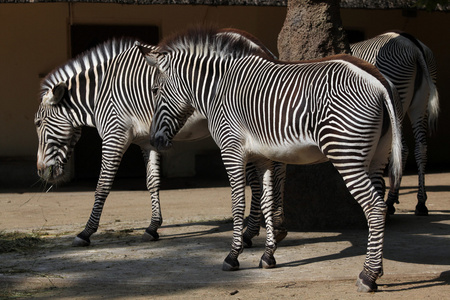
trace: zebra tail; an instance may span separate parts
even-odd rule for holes
[[[430,135],[435,134],[437,127],[437,121],[440,109],[439,104],[439,95],[435,84],[432,77],[428,66],[423,55],[420,55],[418,62],[423,71],[423,76],[422,80],[425,80],[428,85],[430,89],[429,93],[427,111],[428,109],[428,126]]]
[[[437,89],[434,83],[430,82],[433,84],[430,93],[428,105],[428,125],[430,133],[430,135],[433,135],[437,130],[437,125],[438,115],[440,110],[439,103],[439,97]]]
[[[439,94],[437,90],[436,85],[433,81],[428,71],[425,75],[427,78],[428,83],[430,87],[430,93],[428,97],[428,127],[430,131],[430,135],[434,134],[436,131],[437,127],[437,123],[439,112]]]
[[[390,157],[389,167],[390,189],[398,189],[400,185],[402,174],[402,136],[401,119],[403,114],[402,111],[402,107],[400,99],[397,90],[392,83],[389,83],[391,87],[391,91],[386,90],[386,94],[384,98],[385,105],[390,119],[392,131],[392,137]]]

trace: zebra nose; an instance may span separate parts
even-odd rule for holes
[[[44,172],[45,168],[46,167],[42,164],[44,163],[39,162],[39,161],[38,159],[37,166],[37,174],[41,177]]]
[[[43,162],[38,161],[37,166],[37,173],[39,177],[44,178],[46,175],[46,171],[48,174],[48,170],[52,168],[50,166],[50,168],[46,166]]]

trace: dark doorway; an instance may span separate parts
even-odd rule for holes
[[[366,39],[364,31],[351,29],[345,29],[348,41],[351,44],[356,43],[362,41]]]
[[[73,57],[114,37],[118,38],[123,37],[132,37],[146,43],[156,45],[159,40],[159,31],[157,26],[131,26],[109,25],[71,25],[71,48]],[[89,184],[95,185],[99,175],[101,164],[101,141],[96,128],[84,127],[82,130],[82,135],[75,148],[74,156],[75,162],[74,175],[74,179],[78,181],[89,181]],[[137,186],[140,188],[145,188],[145,170],[144,161],[139,147],[135,145],[131,145],[124,156],[121,165],[117,174],[116,179],[142,177]]]

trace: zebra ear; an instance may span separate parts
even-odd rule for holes
[[[159,67],[159,65],[158,54],[156,53],[150,52],[146,54],[145,53],[145,58],[148,64],[154,67]]]
[[[157,49],[153,48],[149,48],[138,45],[138,46],[140,50],[147,62],[150,66],[158,68],[161,72],[162,72],[166,71],[162,68],[161,60],[164,59],[165,55],[164,53],[158,51]]]
[[[49,91],[43,96],[42,101],[43,104],[51,105],[55,105],[59,103],[63,98],[67,90],[67,85],[63,82],[61,82],[56,85],[53,89]]]

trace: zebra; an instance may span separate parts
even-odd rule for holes
[[[159,240],[158,228],[162,225],[162,218],[159,195],[160,185],[160,155],[151,146],[148,137],[154,109],[154,102],[150,87],[155,73],[155,68],[148,66],[139,51],[138,45],[151,50],[154,46],[146,45],[133,39],[124,38],[110,40],[84,53],[48,74],[41,84],[41,101],[35,116],[35,123],[39,141],[38,146],[37,163],[38,175],[47,182],[54,183],[61,181],[65,175],[65,167],[80,136],[82,126],[96,127],[102,140],[102,164],[95,194],[95,200],[91,214],[84,230],[78,234],[72,242],[72,246],[89,246],[91,235],[97,231],[104,204],[109,194],[123,155],[131,143],[140,145],[146,166],[146,184],[151,196],[151,205],[152,215],[150,224],[143,235],[143,241]],[[246,236],[247,244],[251,246],[251,239],[259,233],[259,221],[260,217],[259,198],[260,189],[258,176],[253,176],[253,167],[249,165],[249,181],[252,191],[252,209],[250,213]],[[176,139],[181,141],[202,139],[210,135],[204,119],[199,113],[189,118],[186,128],[180,132]],[[256,49],[271,54],[257,39],[248,34],[230,28],[217,33],[244,38]],[[288,233],[279,225],[279,240]],[[281,185],[284,178],[281,172],[277,184]],[[280,167],[276,169],[282,172],[284,168]]]
[[[151,149],[148,145],[139,141],[139,136],[146,133],[143,129],[151,123],[140,123],[140,114],[136,115],[120,113],[120,103],[114,103],[106,98],[100,100],[100,94],[106,89],[106,84],[102,84],[108,74],[116,74],[117,70],[109,68],[113,65],[119,66],[124,64],[117,61],[122,57],[127,57],[135,45],[136,40],[125,38],[110,40],[84,53],[48,74],[41,83],[41,101],[35,116],[35,122],[39,142],[38,146],[37,163],[38,175],[44,180],[51,183],[56,183],[64,179],[65,173],[65,167],[81,134],[82,126],[96,127],[102,139],[102,160],[101,169],[95,193],[95,200],[91,215],[84,230],[73,240],[72,246],[86,246],[90,244],[90,236],[97,230],[103,206],[112,186],[113,180],[123,154],[131,142],[140,144],[146,165],[147,174],[146,178],[152,199],[152,222],[145,232],[153,234],[161,221],[153,216],[158,215],[159,207],[155,206],[159,201],[159,154]],[[113,126],[121,125],[125,121],[129,123],[124,135],[122,131],[114,134],[110,131]],[[151,92],[147,90],[138,90],[140,96],[144,99],[151,99]],[[142,119],[151,114],[150,101],[144,101],[138,105],[146,105],[146,113]],[[151,81],[152,73],[142,73],[142,80]],[[108,116],[111,124],[107,124]],[[137,74],[130,73],[130,77]],[[140,58],[134,54],[135,59]]]
[[[418,201],[415,210],[415,215],[428,215],[428,210],[425,204],[427,197],[425,185],[425,170],[427,158],[427,142],[426,138],[427,130],[435,131],[439,109],[439,99],[436,87],[436,64],[433,53],[428,47],[408,33],[391,31],[361,42],[351,45],[352,55],[375,65],[385,77],[391,81],[397,88],[403,107],[403,112],[408,114],[412,126],[415,142],[415,158],[418,169],[418,182],[419,186],[417,196]],[[388,213],[393,214],[395,210],[394,203],[398,203],[398,189],[389,192],[386,202],[388,206]],[[408,150],[405,140],[403,140],[403,167],[405,167]]]
[[[395,104],[396,90],[373,66],[352,56],[341,55],[308,62],[288,63],[261,56],[255,53],[239,40],[215,36],[215,28],[195,28],[161,42],[156,51],[140,48],[150,65],[159,69],[152,88],[157,103],[151,129],[151,143],[160,151],[170,148],[172,139],[195,109],[206,117],[211,135],[221,150],[222,159],[228,175],[232,193],[233,234],[230,251],[222,265],[222,271],[239,270],[238,256],[243,250],[242,236],[245,201],[245,163],[253,162],[263,180],[262,188],[261,207],[266,223],[267,234],[265,250],[260,260],[260,268],[276,267],[274,255],[277,245],[274,240],[272,223],[273,215],[271,196],[274,190],[269,179],[271,174],[270,161],[295,164],[309,164],[330,160],[342,176],[349,191],[362,208],[368,221],[369,231],[367,254],[363,269],[357,280],[358,291],[373,291],[377,289],[376,279],[383,274],[382,261],[383,239],[387,207],[381,196],[381,171],[388,162],[390,149],[390,174],[394,187],[398,185],[401,174],[401,130],[398,115],[402,108]]]

